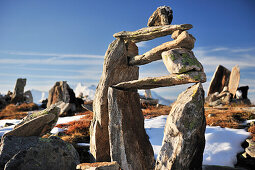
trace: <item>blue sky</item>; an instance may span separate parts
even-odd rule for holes
[[[17,78],[22,77],[27,78],[27,89],[49,90],[55,81],[66,80],[73,88],[79,81],[88,85],[97,85],[101,75],[104,54],[110,42],[114,40],[113,34],[124,30],[131,31],[146,27],[147,21],[149,17],[158,6],[167,5],[172,7],[174,13],[173,24],[191,24],[195,27],[189,31],[197,39],[194,50],[196,56],[202,63],[206,72],[208,80],[204,85],[206,91],[216,66],[220,63],[230,69],[238,63],[241,68],[241,80],[240,85],[250,85],[250,90],[249,97],[255,102],[255,51],[255,1],[251,0],[215,0],[211,1],[207,0],[141,0],[137,1],[133,0],[125,1],[116,0],[100,1],[72,0],[0,0],[0,63],[1,67],[0,78],[0,92],[5,92],[13,89]],[[157,62],[140,67],[140,77],[155,76],[160,76],[169,74],[161,60]],[[155,89],[159,94],[167,98],[174,99],[179,93],[189,86],[187,85]],[[169,36],[137,44],[139,45],[139,53],[143,53],[158,45],[171,40]]]

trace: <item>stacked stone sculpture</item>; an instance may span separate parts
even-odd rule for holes
[[[196,58],[191,50],[194,48],[195,38],[186,31],[194,27],[190,24],[174,25],[170,25],[172,20],[172,11],[170,7],[162,6],[153,13],[148,22],[148,27],[131,32],[125,31],[120,32],[113,35],[116,39],[109,46],[105,56],[102,76],[98,85],[93,104],[93,118],[90,129],[90,151],[93,156],[94,161],[103,162],[116,161],[120,165],[121,169],[127,170],[132,169],[163,169],[201,169],[202,165],[202,156],[205,143],[204,134],[205,129],[204,106],[204,92],[201,84],[207,80],[201,64]],[[168,117],[164,136],[163,145],[158,157],[155,165],[153,150],[144,128],[144,119],[141,110],[137,89],[148,89],[185,84],[189,83],[198,83],[187,90],[179,96],[176,103]],[[138,79],[139,71],[138,65],[142,65],[162,59],[170,74],[160,77]],[[135,43],[146,41],[171,34],[174,40],[162,44],[141,55],[138,55],[138,49]]]

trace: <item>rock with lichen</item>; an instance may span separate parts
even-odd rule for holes
[[[162,146],[158,155],[155,167],[156,170],[177,169],[202,169],[203,152],[205,145],[205,136],[204,136],[206,125],[204,113],[204,91],[201,83],[199,83],[190,87],[185,91],[179,95],[177,100],[173,106],[168,116],[167,121],[165,126],[164,135]]]
[[[171,8],[172,7],[166,6],[161,6],[157,8],[153,13],[149,19],[147,25],[148,26],[150,27],[151,26],[169,25],[171,24],[173,17],[173,12]]]
[[[173,49],[162,53],[162,59],[167,69],[170,73],[184,73],[190,71],[203,71],[203,67],[201,63],[197,60],[192,51],[182,48],[176,48],[178,49]]]

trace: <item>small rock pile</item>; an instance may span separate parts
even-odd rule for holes
[[[250,105],[251,103],[249,99],[248,98],[248,91],[249,87],[245,86],[239,87],[240,75],[240,69],[238,65],[234,66],[231,71],[221,65],[219,65],[216,69],[209,86],[207,95],[206,99],[206,103],[210,106],[218,106],[229,105],[232,103],[241,104],[245,104]]]

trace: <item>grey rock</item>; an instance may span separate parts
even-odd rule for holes
[[[76,169],[81,170],[120,170],[120,168],[119,164],[115,161],[111,162],[104,162],[88,163],[84,163],[77,165]]]
[[[25,117],[20,123],[15,126],[13,130],[4,134],[2,138],[3,138],[6,136],[41,136],[51,131],[51,130],[55,125],[57,123],[59,112],[60,114],[60,110],[56,105],[52,105],[51,107],[44,110],[38,112],[34,112]]]
[[[25,102],[28,103],[33,103],[33,98],[32,94],[30,90],[26,91],[24,94]]]
[[[79,160],[79,156],[77,152],[72,145],[65,142],[59,138],[57,137],[52,137],[48,138],[36,138],[36,144],[27,149],[21,150],[18,152],[7,162],[5,166],[5,170],[12,170],[16,169],[25,170],[33,170],[31,169],[38,170],[47,170],[51,169],[58,170],[75,170],[77,165],[80,163]],[[26,140],[25,137],[24,140]]]
[[[131,53],[126,50],[128,50],[127,45],[129,44],[125,44],[124,40],[120,38],[113,41],[109,46],[106,52],[105,57],[103,68],[103,72],[100,81],[96,90],[95,96],[93,102],[93,119],[91,123],[90,132],[90,151],[93,156],[95,161],[100,162],[109,162],[111,158],[110,157],[110,149],[109,140],[108,123],[109,118],[108,107],[108,101],[107,96],[108,92],[108,88],[113,85],[124,81],[137,80],[139,72],[139,68],[135,66],[128,66],[128,59],[127,55]]]
[[[160,6],[160,8],[159,6],[150,17],[148,21],[147,26],[154,26],[169,25],[171,24],[173,17],[173,12],[171,8],[172,7],[166,6]]]
[[[127,91],[119,90],[110,87],[108,91],[108,97],[109,119],[109,135],[110,147],[111,161],[117,161],[122,169],[128,170],[139,169],[147,169],[145,170],[153,169],[154,163],[154,155],[153,150],[148,137],[144,128],[144,120],[139,101],[140,97],[138,93],[134,91]]]
[[[175,39],[179,38],[178,37],[182,32],[182,30],[176,30],[176,32],[175,30],[171,36],[171,38],[175,40]]]
[[[216,92],[222,92],[223,88],[226,86],[228,86],[229,82],[230,73],[231,73],[228,69],[221,65],[219,65],[216,69],[212,78],[208,89],[207,96],[208,96]]]
[[[203,71],[203,67],[201,63],[197,60],[192,51],[182,48],[176,48],[178,49],[173,49],[162,53],[162,58],[165,65],[170,74],[177,73],[184,73],[190,71]]]
[[[248,139],[245,141],[247,141],[249,145],[245,150],[246,153],[252,157],[255,158],[255,143],[252,139]]]
[[[11,103],[17,104],[18,103],[22,103],[24,102],[24,98],[23,96],[24,92],[24,88],[26,84],[26,79],[19,78],[18,80],[17,78],[16,84],[14,90],[14,92],[11,99]]]
[[[174,105],[173,105],[167,120],[164,132],[164,136],[161,149],[158,155],[155,170],[173,169],[201,169],[202,167],[203,153],[205,145],[205,138],[204,134],[206,125],[204,113],[204,91],[201,82],[197,84],[192,86],[178,96],[178,98]]]

